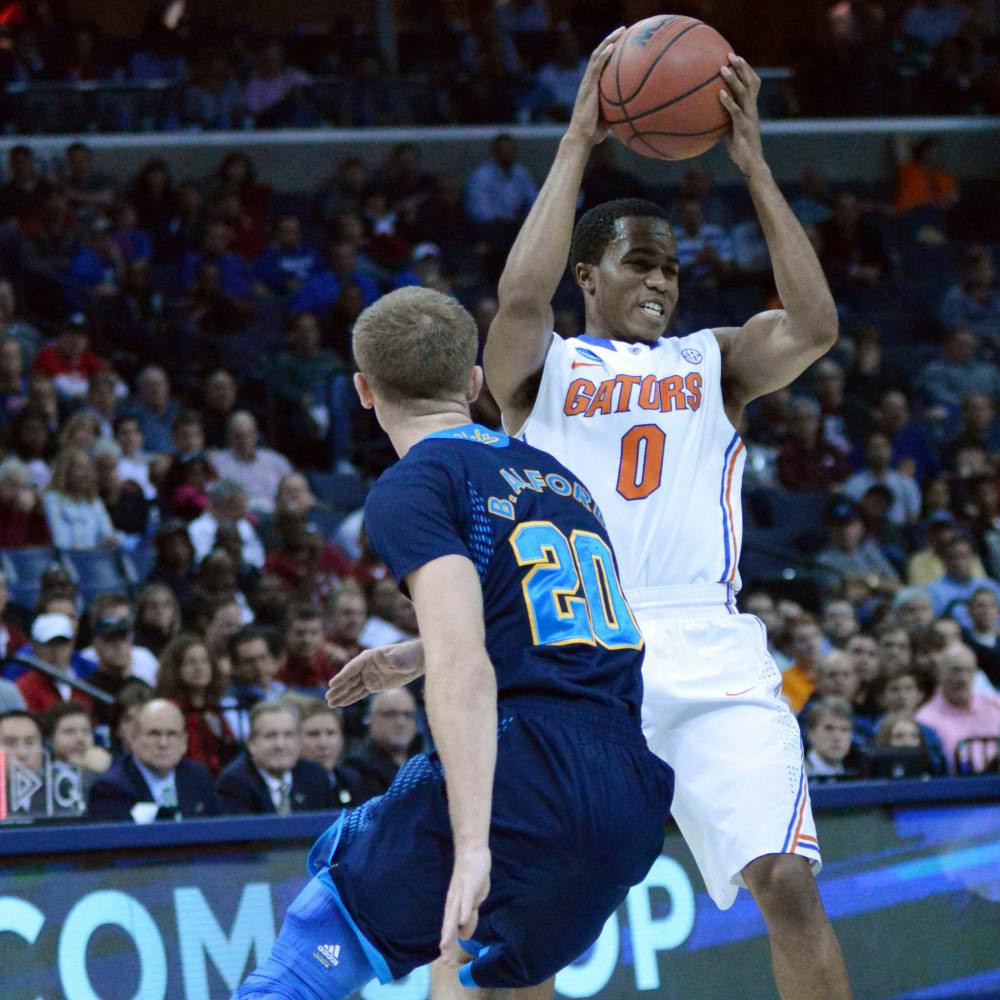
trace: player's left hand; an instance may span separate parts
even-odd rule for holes
[[[732,129],[723,139],[732,162],[747,176],[764,163],[760,133],[757,99],[761,84],[759,76],[743,58],[730,52],[729,64],[721,67],[720,71],[726,86],[720,91],[719,98],[732,120]]]
[[[455,968],[462,962],[466,954],[459,943],[459,938],[469,940],[473,938],[478,921],[479,907],[490,891],[491,854],[487,847],[456,851],[452,877],[447,896],[440,943],[441,957],[445,964]]]

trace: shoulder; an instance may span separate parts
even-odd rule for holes
[[[189,782],[205,785],[212,785],[212,778],[210,772],[203,765],[182,757],[176,768],[176,772],[178,779],[183,779]]]
[[[248,759],[245,753],[241,753],[221,770],[216,780],[216,784],[237,784],[242,783],[250,779],[251,770]]]
[[[301,758],[296,764],[292,770],[293,781],[303,781],[324,786],[329,783],[329,777],[325,769],[319,764]]]

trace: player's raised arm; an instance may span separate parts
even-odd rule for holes
[[[461,954],[457,938],[472,938],[478,918],[478,907],[488,893],[491,860],[488,841],[497,746],[496,675],[486,651],[481,584],[473,563],[461,555],[443,555],[409,574],[406,581],[414,602],[424,649],[426,710],[437,750],[443,765],[455,851],[455,858],[442,929],[441,950],[446,962],[457,963]]]
[[[500,278],[498,288],[499,311],[491,325],[484,354],[484,366],[490,391],[502,409],[507,427],[514,432],[526,418],[534,401],[531,381],[544,364],[552,328],[551,302],[566,266],[582,177],[591,150],[607,133],[600,120],[598,94],[599,75],[623,29],[619,28],[605,39],[592,54],[579,90],[571,119],[545,181],[513,245]]]
[[[729,156],[745,177],[771,257],[777,290],[784,309],[756,314],[743,327],[716,331],[723,354],[723,378],[727,407],[737,410],[753,399],[787,385],[835,344],[839,330],[835,304],[818,258],[806,234],[776,184],[762,152],[757,106],[760,79],[744,59],[731,55],[730,65],[721,70],[726,87],[720,92],[720,100],[732,118],[732,130],[725,140]]]

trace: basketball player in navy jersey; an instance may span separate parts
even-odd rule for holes
[[[586,487],[552,457],[470,421],[469,407],[482,383],[475,321],[455,300],[425,288],[406,288],[388,295],[364,312],[354,327],[355,381],[363,406],[372,408],[402,459],[375,484],[364,507],[368,541],[414,600],[421,635],[426,704],[436,751],[405,763],[387,793],[342,817],[313,847],[308,865],[315,878],[293,903],[270,956],[234,995],[239,1000],[343,1000],[374,978],[387,983],[442,955],[464,985],[503,989],[540,984],[590,946],[628,891],[644,877],[662,848],[662,823],[671,802],[672,772],[646,748],[640,723],[642,637],[624,598],[600,513]]]

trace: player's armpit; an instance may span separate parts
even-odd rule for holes
[[[500,299],[499,309],[490,327],[484,353],[484,371],[490,392],[500,407],[506,427],[512,431],[518,430],[530,413],[537,393],[538,382],[550,346],[553,317],[552,306],[523,299],[514,293]]]
[[[825,331],[800,330],[792,324],[784,310],[771,310],[753,315],[742,327],[720,328],[714,330],[722,356],[722,381],[727,412],[738,412],[752,400],[787,386],[830,349],[834,342]]]

